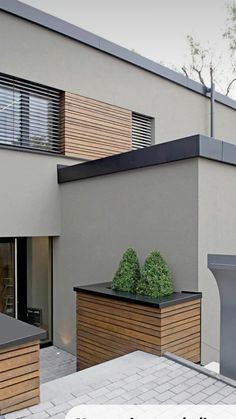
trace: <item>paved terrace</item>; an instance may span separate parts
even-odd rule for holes
[[[57,379],[76,372],[76,357],[71,354],[60,349],[54,346],[49,347],[41,350],[40,353],[40,380],[41,384]]]
[[[216,374],[208,375],[207,371],[200,367],[196,370],[191,368],[191,363],[184,365],[165,357],[159,357],[139,351],[130,354],[94,367],[47,382],[47,380],[62,374],[70,373],[75,367],[75,358],[54,347],[42,350],[42,370],[41,403],[36,406],[6,415],[6,419],[30,418],[35,419],[53,418],[58,419],[64,419],[67,412],[73,407],[80,404],[236,404],[236,382],[225,380]],[[59,366],[59,359],[62,364]]]

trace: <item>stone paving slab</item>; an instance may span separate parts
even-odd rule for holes
[[[40,380],[41,384],[46,382],[51,381],[76,372],[76,357],[73,355],[58,348],[54,346],[51,346],[40,350]]]
[[[6,419],[32,418],[37,419],[50,418],[59,419],[64,418],[67,412],[73,407],[80,404],[236,404],[236,388],[226,384],[215,378],[202,373],[201,369],[197,370],[191,369],[190,364],[186,366],[165,357],[159,357],[139,351],[130,354],[85,370],[65,376],[41,385],[41,403],[37,406],[21,411],[6,415]]]

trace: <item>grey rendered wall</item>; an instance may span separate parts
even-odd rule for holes
[[[236,110],[234,110],[219,103],[215,103],[215,131],[216,133],[215,138],[222,140],[235,144],[236,142]]]
[[[199,257],[198,261],[199,283],[199,290],[203,292],[202,333],[202,358],[205,363],[219,359],[220,320],[219,303],[219,295],[215,279],[212,274],[207,268],[207,254],[236,254],[236,168],[232,166],[210,161],[201,158],[199,161],[199,233],[198,246]]]
[[[74,164],[79,160],[65,158],[4,149],[0,149],[0,237],[41,236],[52,236],[59,235],[61,231],[59,188],[57,181],[57,164],[69,165]]]
[[[72,286],[107,281],[111,280],[124,250],[131,245],[137,250],[142,263],[147,253],[154,248],[160,249],[170,265],[176,290],[197,290],[197,187],[198,175],[197,159],[142,169],[67,183],[60,185],[62,214],[62,236],[54,239],[54,343],[60,347],[75,352],[75,297]]]
[[[0,11],[0,39],[5,39],[0,44],[0,71],[20,77],[56,87],[68,91],[74,92],[155,117],[155,139],[156,143],[197,133],[209,135],[210,105],[209,100],[200,95],[129,64],[70,39]],[[235,119],[235,112],[222,105],[217,105],[217,110],[218,119],[216,133],[216,137],[231,141],[236,142]]]

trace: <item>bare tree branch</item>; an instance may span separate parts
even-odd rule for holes
[[[227,87],[225,95],[228,96],[232,87],[232,85],[235,83],[236,79],[236,78],[235,78],[231,80]]]
[[[190,77],[187,70],[185,66],[183,66],[182,69],[183,72],[187,78],[191,78]]]
[[[206,85],[206,84],[203,78],[202,73],[202,69],[199,70],[199,69],[194,66],[193,69],[198,75],[200,81],[205,87]]]
[[[187,33],[187,41],[189,49],[189,62],[181,67],[181,71],[186,77],[195,79],[201,83],[208,91],[212,81],[221,92],[227,96],[235,96],[236,92],[236,0],[227,0],[229,3],[227,7],[228,13],[228,17],[225,30],[222,33],[222,37],[224,44],[222,51],[218,51],[218,45],[207,45],[207,47],[203,47],[202,44],[193,36]]]

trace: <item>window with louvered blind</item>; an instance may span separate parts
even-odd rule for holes
[[[152,144],[153,134],[153,118],[140,114],[136,113],[132,113],[132,149],[137,149],[149,146]]]
[[[38,149],[44,151],[60,153],[59,134],[59,109],[60,91],[44,86],[9,76],[0,73],[0,144],[34,149]]]

